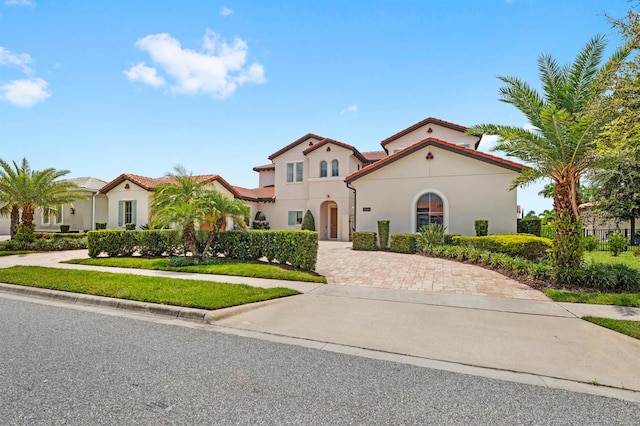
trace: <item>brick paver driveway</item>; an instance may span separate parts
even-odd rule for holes
[[[543,293],[493,271],[487,270],[480,267],[447,260],[414,255],[376,251],[372,252],[351,250],[351,242],[340,242],[320,241],[316,272],[326,277],[329,284],[361,286],[412,290],[426,292],[435,292],[494,296],[538,300],[549,300]]]

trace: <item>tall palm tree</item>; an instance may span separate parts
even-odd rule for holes
[[[168,173],[169,182],[157,186],[154,190],[154,194],[151,204],[151,222],[153,227],[163,227],[172,226],[181,231],[186,245],[194,257],[198,258],[207,252],[219,231],[224,231],[226,227],[226,219],[229,217],[242,226],[246,226],[244,219],[249,213],[248,207],[241,201],[227,197],[214,189],[206,189],[206,182],[200,182],[181,165],[174,167],[175,173]],[[199,226],[204,228],[209,227],[213,230],[209,235],[206,246],[202,253],[199,254],[196,237],[196,228]]]
[[[491,124],[482,124],[471,127],[469,133],[477,135],[498,135],[499,139],[495,149],[526,162],[531,168],[523,172],[513,181],[512,188],[529,184],[541,178],[551,178],[555,191],[553,195],[554,202],[556,235],[554,251],[557,266],[578,266],[582,259],[580,240],[582,232],[579,220],[579,189],[581,177],[598,163],[595,153],[595,142],[603,124],[586,114],[597,97],[603,94],[604,80],[629,53],[627,45],[617,50],[607,62],[601,65],[606,43],[603,36],[595,36],[582,49],[572,64],[561,66],[551,55],[541,55],[537,61],[543,92],[539,93],[529,84],[516,77],[497,77],[506,85],[500,88],[500,100],[514,106],[522,112],[534,128],[533,130],[510,126]]]
[[[52,210],[62,204],[71,203],[76,200],[86,198],[82,194],[74,191],[77,187],[75,183],[59,179],[68,174],[69,170],[58,170],[54,168],[47,168],[40,171],[32,170],[27,160],[23,158],[20,166],[14,161],[12,166],[5,161],[0,159],[0,201],[6,203],[0,213],[5,214],[10,213],[12,225],[12,233],[18,223],[24,224],[27,229],[32,226],[35,211],[39,208],[45,211]]]

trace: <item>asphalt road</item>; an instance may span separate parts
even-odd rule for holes
[[[396,424],[509,425],[513,424],[558,425],[640,425],[640,404],[601,397],[459,374],[299,347],[202,330],[0,298],[0,425],[115,424],[242,424],[321,424],[325,425]]]

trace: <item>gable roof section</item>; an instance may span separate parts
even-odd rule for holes
[[[324,137],[320,136],[310,133],[305,135],[286,146],[270,155],[267,159],[272,160],[282,154],[295,147],[301,143],[311,138],[314,138],[320,140],[326,139]]]
[[[306,155],[325,145],[332,144],[352,151],[353,155],[361,161],[364,162],[369,162],[369,160],[365,157],[354,147],[345,143],[334,140],[327,138],[323,138],[320,142],[313,145],[304,150],[302,154]]]
[[[427,138],[412,145],[403,150],[376,162],[346,177],[345,182],[349,183],[370,173],[411,154],[427,146],[433,146],[478,160],[514,171],[519,172],[529,169],[529,167],[515,162],[458,145],[434,138]]]
[[[362,152],[362,155],[366,158],[368,162],[373,162],[378,161],[387,157],[388,155],[386,151],[368,151],[366,152]]]
[[[92,177],[80,177],[76,178],[64,179],[77,185],[79,189],[93,191],[98,191],[108,182]]]
[[[161,184],[174,182],[174,179],[170,177],[153,178],[137,175],[124,173],[105,185],[100,190],[101,193],[107,193],[118,185],[127,180],[148,191],[152,191],[157,186]],[[218,181],[223,187],[231,192],[234,196],[238,195],[233,186],[231,185],[219,175],[213,174],[208,175],[198,175],[192,177],[199,183]]]
[[[432,124],[441,126],[464,133],[469,129],[464,126],[431,117],[425,119],[385,139],[381,143],[383,149],[387,144],[428,124]]]

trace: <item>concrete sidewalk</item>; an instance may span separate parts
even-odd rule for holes
[[[578,319],[585,315],[640,320],[640,309],[594,305],[559,303],[548,301],[351,286],[321,285],[307,283],[277,282],[282,286],[300,289],[302,295],[215,311],[192,312],[192,319],[199,319],[203,327],[212,327],[216,330],[255,337],[280,340],[290,343],[463,372],[640,401],[640,341]],[[198,279],[210,279],[261,286],[275,286],[271,280],[109,268],[100,268],[56,263],[62,259],[82,257],[80,251],[43,255],[29,255],[0,258],[0,267],[23,264]],[[174,307],[134,303],[129,307],[117,303],[114,307],[160,313],[181,317]],[[112,306],[104,301],[92,301],[92,296],[84,296],[73,302],[88,305]]]

